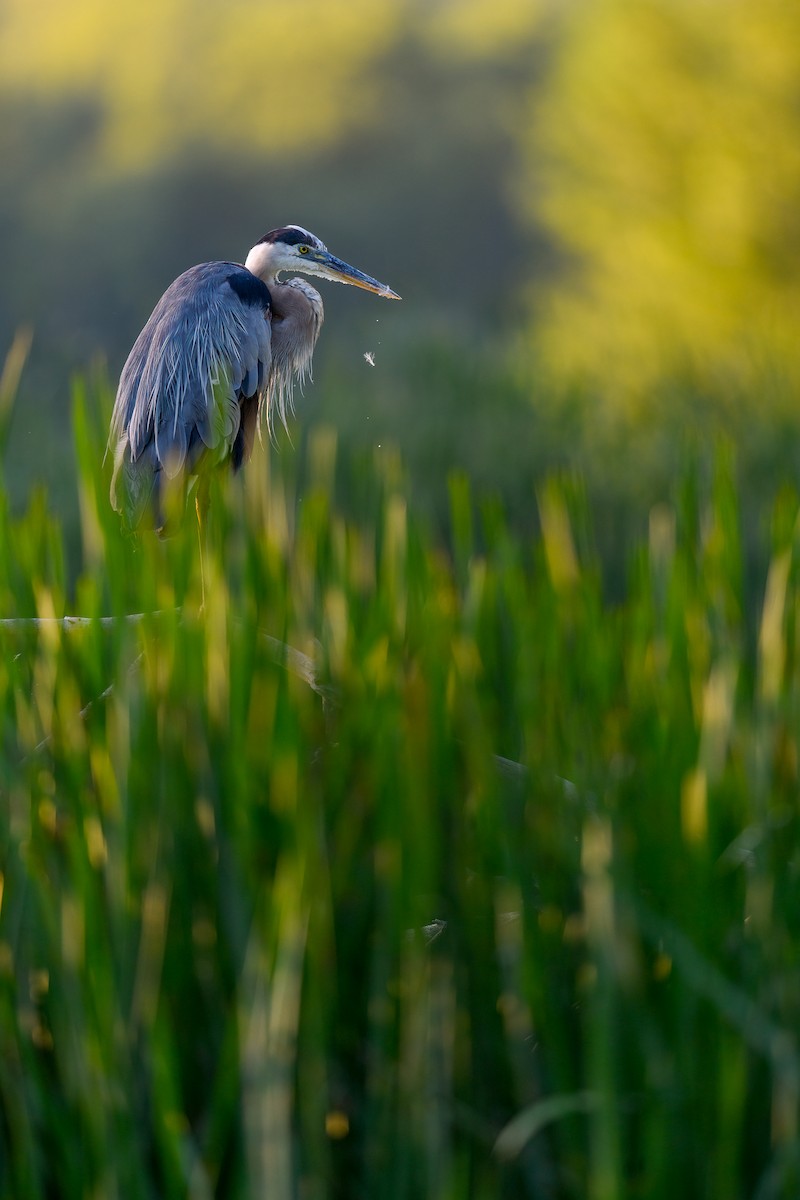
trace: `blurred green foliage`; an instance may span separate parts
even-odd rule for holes
[[[570,260],[570,268],[539,301],[540,341],[560,371],[584,371],[608,381],[646,407],[648,387],[686,358],[707,380],[724,371],[738,379],[757,377],[765,362],[782,362],[797,383],[796,330],[799,316],[800,188],[800,9],[775,0],[754,6],[746,2],[694,4],[686,0],[641,0],[634,4],[601,0],[565,8],[547,82],[532,108],[528,144],[534,209]]]
[[[500,56],[537,26],[536,7],[519,0],[498,0],[489,23],[481,0],[431,6],[414,0],[388,0],[383,4],[354,0],[336,10],[322,0],[299,0],[290,6],[256,0],[237,0],[224,8],[187,0],[108,7],[99,0],[79,0],[68,9],[52,0],[39,0],[33,5],[11,0],[5,5],[0,64],[5,89],[44,97],[92,95],[104,115],[95,153],[105,169],[145,167],[170,155],[183,142],[270,155],[285,153],[298,157],[371,122],[371,109],[386,102],[380,77],[368,73],[414,26],[414,36],[435,57],[456,55],[468,61]]]
[[[539,537],[515,537],[498,503],[476,504],[464,476],[450,478],[450,556],[445,556],[412,510],[397,455],[381,452],[350,479],[362,502],[350,516],[335,502],[336,437],[318,432],[303,451],[302,492],[295,496],[295,457],[265,452],[250,486],[220,485],[212,500],[203,613],[195,529],[167,542],[123,539],[98,464],[106,428],[94,398],[80,395],[75,412],[83,539],[76,585],[68,585],[61,529],[41,495],[17,518],[0,499],[0,1197],[436,1197],[461,1198],[796,1197],[798,1186],[799,863],[797,810],[800,580],[797,495],[780,497],[751,637],[747,619],[737,493],[725,452],[708,482],[687,472],[678,503],[653,510],[620,604],[606,603],[585,489],[575,480],[553,477],[538,488]],[[58,623],[74,605],[87,621]]]

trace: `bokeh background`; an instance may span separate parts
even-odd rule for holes
[[[395,307],[323,283],[328,321],[315,358],[315,384],[299,402],[295,443],[321,422],[336,426],[344,452],[391,442],[400,446],[417,501],[436,521],[445,509],[447,473],[464,470],[480,492],[497,492],[522,528],[534,520],[534,484],[544,471],[576,466],[585,478],[602,550],[617,570],[629,532],[641,530],[652,502],[668,495],[688,458],[701,459],[719,434],[734,443],[751,547],[779,481],[798,475],[798,252],[800,248],[800,9],[781,0],[636,0],[347,0],[120,1],[5,0],[0,11],[0,348],[23,326],[35,334],[12,431],[7,486],[21,505],[37,482],[46,482],[69,526],[76,508],[70,427],[72,377],[89,369],[114,383],[128,349],[165,285],[189,264],[215,258],[241,258],[266,229],[289,221],[307,225],[344,258],[387,281],[405,297]]]
[[[800,539],[799,500],[800,4],[773,0],[0,0],[0,349],[18,347],[0,384],[0,980],[0,1200],[101,1197],[437,1198],[483,1200],[795,1200],[800,1194]],[[114,383],[131,344],[165,286],[191,263],[241,257],[269,227],[306,224],[338,254],[401,292],[401,305],[322,282],[328,318],[294,428],[211,503],[203,594],[192,513],[183,538],[123,540],[100,466]],[[33,334],[6,442],[13,370]],[[88,623],[30,623],[70,611]]]

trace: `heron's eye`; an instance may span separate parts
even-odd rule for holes
[[[309,252],[309,246],[301,244],[298,248],[299,249],[299,253],[304,255]]]

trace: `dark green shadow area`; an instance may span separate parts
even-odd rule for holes
[[[773,507],[765,569],[747,591],[736,475],[724,445],[706,471],[690,470],[629,551],[622,595],[609,600],[585,485],[576,473],[536,481],[532,528],[524,533],[456,473],[439,530],[414,501],[411,470],[392,449],[340,458],[333,435],[318,428],[299,448],[260,451],[243,486],[222,480],[212,499],[203,612],[193,514],[175,539],[124,539],[108,506],[102,459],[109,394],[84,387],[74,405],[81,533],[68,552],[54,502],[41,492],[17,515],[0,493],[0,1197],[446,1197],[461,1198],[791,1196],[797,1193],[798,1006],[797,733],[800,607],[796,495],[783,491]]]

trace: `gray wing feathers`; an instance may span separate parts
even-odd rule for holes
[[[162,470],[170,477],[193,468],[205,449],[229,454],[237,435],[240,421],[240,398],[254,395],[266,385],[271,358],[271,326],[261,305],[245,303],[227,282],[233,272],[245,270],[233,263],[211,263],[194,267],[179,277],[163,295],[132,349],[121,376],[112,419],[110,446],[114,447],[115,466],[112,500],[116,507],[115,488],[121,469],[125,471],[127,499],[136,510],[145,505],[153,486],[153,473]],[[151,476],[150,486],[144,487],[144,475]]]
[[[241,384],[241,394],[248,397],[253,395],[257,392],[258,382],[258,372],[255,366],[250,366]]]

